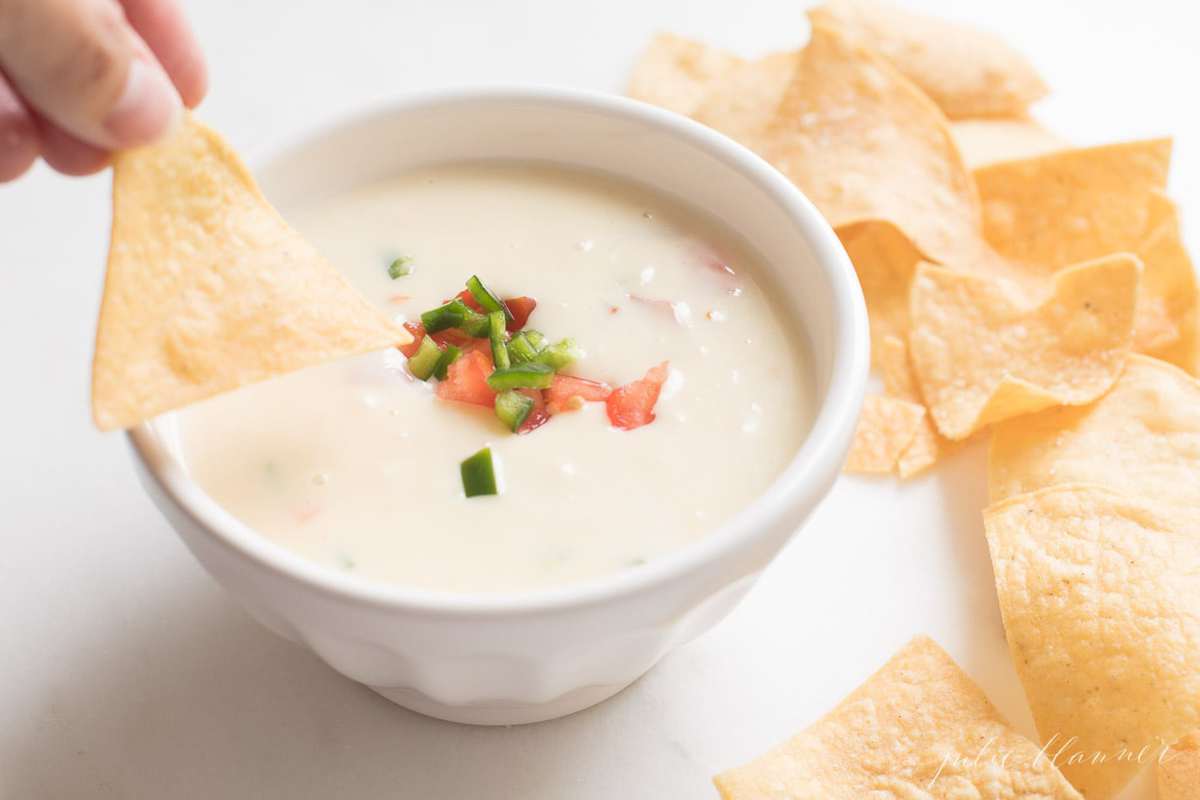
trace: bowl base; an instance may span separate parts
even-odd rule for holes
[[[574,690],[545,703],[489,702],[461,705],[448,705],[437,701],[414,689],[399,687],[369,686],[372,690],[394,703],[423,715],[446,721],[470,725],[501,726],[520,725],[546,721],[566,716],[593,706],[617,694],[631,684],[589,686]]]

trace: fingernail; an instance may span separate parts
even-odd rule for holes
[[[182,113],[182,103],[177,93],[160,68],[135,58],[131,63],[122,94],[104,121],[105,130],[114,138],[114,146],[127,147],[151,142],[169,132],[177,122]]]

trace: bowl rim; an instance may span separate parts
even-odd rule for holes
[[[677,581],[758,541],[796,504],[818,504],[836,480],[855,427],[866,386],[869,357],[867,314],[856,274],[836,234],[809,199],[770,164],[739,143],[680,114],[619,95],[567,88],[516,85],[452,88],[409,93],[312,128],[272,149],[264,162],[277,163],[293,157],[303,148],[351,127],[363,127],[399,115],[448,106],[486,103],[545,104],[621,117],[659,129],[699,149],[749,178],[787,213],[809,243],[818,269],[823,269],[830,284],[837,332],[831,364],[832,376],[806,438],[777,478],[742,510],[709,533],[638,568],[558,586],[510,592],[456,593],[389,583],[345,573],[289,550],[234,517],[194,483],[145,422],[127,431],[127,441],[146,474],[177,509],[220,546],[287,580],[295,581],[328,596],[372,607],[459,618],[483,618],[546,613],[603,604]]]

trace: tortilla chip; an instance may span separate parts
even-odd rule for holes
[[[1158,766],[1158,800],[1200,800],[1200,732],[1193,732],[1176,743],[1165,753]]]
[[[1083,800],[1049,761],[1040,755],[1036,745],[1010,728],[974,682],[932,640],[919,636],[903,648],[884,666],[817,723],[755,761],[715,776],[714,782],[724,800],[863,800],[870,798],[921,798],[925,800],[958,800],[962,798],[1010,798],[1014,800]]]
[[[635,66],[627,92],[628,96],[686,115],[694,113],[710,90],[710,84],[744,62],[740,57],[726,51],[668,33],[660,33],[650,43]]]
[[[1200,382],[1171,365],[1145,356],[1130,355],[1123,372],[1110,391],[1094,403],[1083,407],[1061,407],[1002,423],[994,429],[989,456],[989,493],[993,502],[1060,483],[1079,482],[1102,486],[1154,502],[1200,507]]]
[[[979,117],[1022,117],[1030,105],[1048,94],[1048,89],[1030,63],[997,37],[970,27],[906,11],[892,5],[868,0],[833,0],[808,12],[812,23],[842,27],[858,43],[874,49],[925,92],[948,117],[956,119]]]
[[[1161,193],[1151,193],[1147,231],[1135,251],[1144,263],[1142,288],[1135,323],[1134,348],[1168,361],[1194,374],[1197,370],[1197,316],[1198,292],[1194,267],[1182,241],[1177,210],[1172,202]]]
[[[854,265],[866,300],[872,341],[871,350],[873,364],[882,371],[885,395],[922,406],[923,402],[911,371],[905,340],[909,329],[908,297],[911,282],[920,254],[903,233],[890,223],[879,221],[847,226],[838,230],[838,234]],[[942,449],[942,442],[926,413],[917,426],[912,439],[893,463],[901,477],[911,477],[936,463]],[[865,436],[865,430],[860,427],[859,436]]]
[[[1136,257],[1122,254],[1065,269],[1055,276],[1052,295],[1032,308],[1014,283],[961,273],[921,264],[913,283],[910,310],[913,327],[909,339],[913,364],[925,402],[940,433],[955,441],[989,424],[1057,405],[1078,405],[1090,402],[1108,390],[1119,375],[1129,349],[1140,269]]]
[[[167,142],[117,155],[114,162],[113,229],[93,367],[93,416],[101,430],[130,427],[154,416],[243,385],[341,357],[411,341],[409,334],[384,318],[292,229],[265,200],[241,161],[217,134],[189,118]]]
[[[743,62],[732,67],[709,83],[709,91],[693,113],[695,119],[755,149],[760,148],[760,133],[771,121],[796,70],[800,56],[797,51],[775,53],[754,61]]]
[[[879,221],[847,226],[838,230],[838,235],[854,266],[866,301],[871,335],[872,361],[879,367],[881,355],[886,352],[885,340],[891,337],[906,338],[909,330],[909,291],[916,265],[922,260],[919,252],[899,229],[887,222]]]
[[[925,95],[874,53],[849,41],[845,35],[825,25],[814,24],[811,42],[802,52],[794,76],[757,149],[810,197],[834,228],[881,220],[896,226],[930,261],[960,265],[972,264],[986,258],[989,252],[982,240],[980,208],[973,181],[960,156],[943,115]]]
[[[992,165],[974,171],[983,205],[984,234],[990,244],[1004,256],[1047,275],[1064,266],[1107,256],[1116,252],[1134,252],[1147,233],[1151,214],[1150,197],[1165,190],[1171,151],[1171,140],[1160,139],[1062,151],[1029,159]]]
[[[896,398],[879,396],[868,396],[864,400],[854,437],[844,468],[846,472],[883,474],[892,472],[901,456],[913,440],[925,415],[924,406]]]
[[[878,354],[885,395],[924,406],[913,372],[906,342],[895,336],[886,336],[882,342]],[[896,470],[901,478],[913,477],[936,463],[951,448],[952,444],[939,435],[927,412],[922,418],[912,440],[900,455],[896,463]]]
[[[1000,162],[1030,158],[1072,147],[1068,142],[1031,119],[965,119],[951,123],[951,131],[968,167],[972,169]]]
[[[987,509],[984,516],[1003,619],[1011,652],[1047,754],[1089,800],[1109,799],[1170,742],[1200,725],[1200,512],[1193,508],[1165,507],[1093,486],[1068,484],[1010,498]]]

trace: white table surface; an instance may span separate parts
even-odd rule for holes
[[[714,631],[671,655],[648,676],[612,701],[564,720],[520,728],[481,729],[433,721],[393,706],[252,623],[200,569],[135,484],[122,436],[93,431],[88,414],[89,364],[109,218],[108,179],[65,180],[40,167],[16,185],[0,187],[0,404],[5,422],[0,454],[0,798],[473,798],[712,798],[711,774],[750,758],[813,721],[918,631],[930,633],[952,653],[1014,723],[1031,734],[1032,725],[1004,643],[979,513],[985,498],[982,447],[969,448],[913,484],[846,478],[737,611]],[[763,0],[612,0],[590,3],[549,0],[394,2],[379,0],[196,0],[189,8],[210,59],[214,86],[202,113],[252,159],[307,128],[411,89],[478,83],[530,82],[619,91],[636,53],[655,29],[671,29],[751,53],[793,44],[805,36],[799,3]],[[925,0],[918,5],[988,26],[1022,45],[1058,92],[1040,112],[1053,127],[1082,143],[1169,132],[1178,137],[1172,194],[1183,201],[1192,243],[1200,242],[1200,116],[1195,109],[1200,60],[1191,12],[1168,0],[1011,0],[1002,3]],[[1125,797],[1153,797],[1135,785]]]

